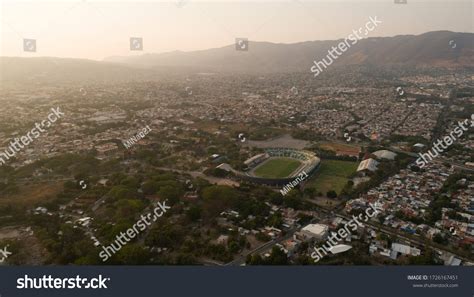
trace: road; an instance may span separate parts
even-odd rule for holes
[[[107,195],[108,193],[104,195],[99,199],[95,201],[91,208],[94,213],[103,203],[104,203],[108,196]]]
[[[270,249],[275,245],[284,241],[292,237],[294,233],[300,229],[302,227],[294,227],[290,229],[289,229],[285,235],[281,237],[275,239],[271,241],[267,242],[260,246],[252,250],[245,253],[234,260],[224,265],[227,266],[238,266],[245,263],[246,261],[246,257],[250,254],[259,253],[259,254],[263,252],[268,249]]]

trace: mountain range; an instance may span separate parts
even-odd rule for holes
[[[48,82],[65,81],[74,82],[81,81],[108,82],[148,78],[157,74],[166,74],[174,71],[190,73],[202,72],[245,73],[290,73],[297,72],[311,74],[310,70],[314,61],[318,61],[328,55],[328,50],[343,40],[311,41],[289,44],[249,41],[248,51],[237,51],[234,44],[218,48],[188,52],[176,51],[166,53],[108,57],[101,61],[78,59],[46,57],[0,57],[0,79],[4,82],[26,82],[31,81]],[[445,31],[434,31],[418,35],[400,35],[392,37],[373,37],[360,40],[340,55],[328,69],[358,66],[378,67],[397,66],[414,68],[419,66],[438,67],[451,69],[462,68],[471,70],[474,66],[474,34]]]
[[[127,57],[107,57],[105,61],[141,67],[188,67],[210,71],[225,72],[260,72],[264,73],[281,72],[302,72],[309,71],[314,61],[320,60],[328,55],[328,50],[340,43],[344,39],[327,41],[311,41],[289,44],[249,41],[248,51],[237,51],[234,44],[222,47],[198,51],[184,52],[179,51],[157,54],[149,54]],[[469,67],[474,66],[474,33],[459,33],[447,31],[435,31],[419,35],[402,35],[391,37],[378,37],[362,39],[352,46],[335,60],[334,65],[342,66],[349,65],[372,65],[376,66],[399,65],[433,66],[446,67]]]

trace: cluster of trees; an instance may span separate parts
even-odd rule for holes
[[[0,194],[10,194],[17,193],[19,189],[16,183],[15,173],[15,169],[12,167],[6,164],[0,164]]]
[[[13,194],[18,192],[19,190],[19,188],[17,184],[13,181],[8,181],[10,182],[0,182],[0,193],[7,194]]]
[[[42,159],[16,169],[6,165],[0,166],[0,179],[7,179],[10,181],[20,178],[31,178],[35,173],[52,174],[67,176],[71,176],[83,174],[88,175],[92,172],[96,173],[100,172],[100,161],[94,158],[93,154],[78,154],[67,153],[48,158]]]
[[[262,125],[264,126],[259,126],[251,130],[248,135],[249,135],[252,140],[265,140],[273,138],[275,138],[282,135],[285,131],[282,130],[277,128],[273,128],[268,125]]]
[[[307,130],[297,129],[299,130],[292,131],[291,134],[292,137],[298,139],[306,140],[311,141],[325,140],[325,137],[320,134],[319,134],[313,130]]]
[[[217,177],[223,178],[229,175],[230,173],[228,171],[218,168],[210,168],[203,172],[207,175],[209,175]]]
[[[337,155],[335,151],[323,149],[319,147],[314,148],[314,149],[318,156],[319,156],[324,159],[336,160],[349,161],[353,161],[353,162],[358,160],[358,157],[354,156],[342,155]]]
[[[416,224],[423,224],[427,222],[424,219],[424,218],[416,216],[408,216],[401,211],[401,210],[397,210],[399,211],[395,212],[395,217],[401,220],[406,221],[410,221]]]
[[[0,249],[6,248],[10,253],[4,260],[3,264],[7,263],[11,265],[25,265],[29,264],[28,261],[29,255],[26,248],[26,243],[22,241],[13,239],[8,239],[4,240],[0,240]],[[0,255],[0,259],[3,258],[3,255]]]
[[[458,206],[451,201],[450,194],[457,191],[462,188],[467,186],[457,182],[465,177],[467,181],[468,180],[473,177],[462,173],[454,173],[447,178],[441,189],[439,193],[437,193],[432,201],[431,201],[426,218],[427,222],[432,225],[437,221],[441,219],[442,213],[442,208],[451,208],[456,209]],[[450,218],[463,220],[465,219],[457,215],[455,211],[452,211],[450,217]]]
[[[227,245],[221,244],[208,244],[204,251],[204,255],[213,259],[226,263],[232,261],[233,255],[239,252],[245,247],[249,245],[249,244],[244,237],[239,236],[235,235],[230,236],[229,241],[228,239]]]
[[[289,261],[287,256],[285,252],[278,247],[274,246],[271,252],[269,257],[263,257],[258,254],[248,255],[246,261],[247,264],[252,265],[288,265]]]
[[[160,222],[160,224],[155,224],[150,230],[145,239],[145,244],[149,246],[154,246],[170,248],[177,248],[184,242],[186,233],[184,227],[174,224],[167,224],[164,222]]]
[[[97,264],[101,262],[99,258],[97,250],[93,245],[92,241],[79,229],[73,228],[73,224],[62,224],[59,216],[39,215],[30,216],[32,225],[35,226],[35,234],[42,244],[49,252],[49,258],[44,262],[51,264]]]
[[[428,248],[427,248],[425,252],[422,255],[418,256],[413,256],[408,258],[408,261],[410,265],[441,265],[441,264],[436,262],[435,259],[435,253],[432,249]]]

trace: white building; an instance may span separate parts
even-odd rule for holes
[[[328,233],[328,226],[323,224],[308,224],[308,225],[301,229],[301,231],[296,234],[296,237],[300,237],[304,241],[316,239],[314,240],[322,240],[326,238]]]
[[[342,244],[338,244],[329,249],[329,251],[333,254],[337,254],[345,252],[353,248],[351,247],[353,246]]]
[[[377,165],[380,163],[374,159],[370,158],[369,159],[363,160],[359,165],[357,169],[357,172],[363,171],[367,170],[373,172],[377,170]]]
[[[414,256],[418,256],[421,254],[421,250],[416,248],[401,244],[397,243],[392,243],[392,244],[391,248],[393,252],[399,253],[401,254]]]

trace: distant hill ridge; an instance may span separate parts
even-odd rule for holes
[[[188,52],[176,51],[165,53],[123,57],[110,57],[100,61],[80,59],[45,57],[0,57],[0,79],[4,82],[24,83],[31,81],[57,82],[61,81],[72,82],[84,81],[97,82],[106,82],[139,80],[174,71],[190,73],[202,72],[245,73],[251,74],[262,73],[306,73],[313,75],[310,71],[314,60],[319,61],[328,54],[328,50],[343,40],[311,41],[290,44],[281,44],[249,41],[249,51],[237,51],[234,44],[218,48]],[[391,37],[375,37],[360,40],[348,50],[340,55],[328,70],[353,66],[383,67],[390,66],[423,66],[447,68],[474,68],[474,34],[445,31],[435,31],[417,35],[402,35]]]
[[[326,41],[310,41],[291,44],[278,44],[274,43],[249,41],[249,52],[235,50],[234,44],[218,48],[198,51],[186,52],[177,51],[158,54],[146,54],[138,56],[124,57],[107,57],[104,61],[126,64],[131,66],[150,67],[170,66],[175,67],[189,67],[224,72],[304,72],[310,70],[313,60],[320,60],[328,54],[328,50],[344,39]],[[474,66],[474,33],[459,33],[447,31],[435,31],[417,35],[400,35],[392,37],[373,37],[360,40],[336,60],[333,65],[369,65],[380,66],[404,64],[409,65],[424,65],[444,67],[453,67]]]

